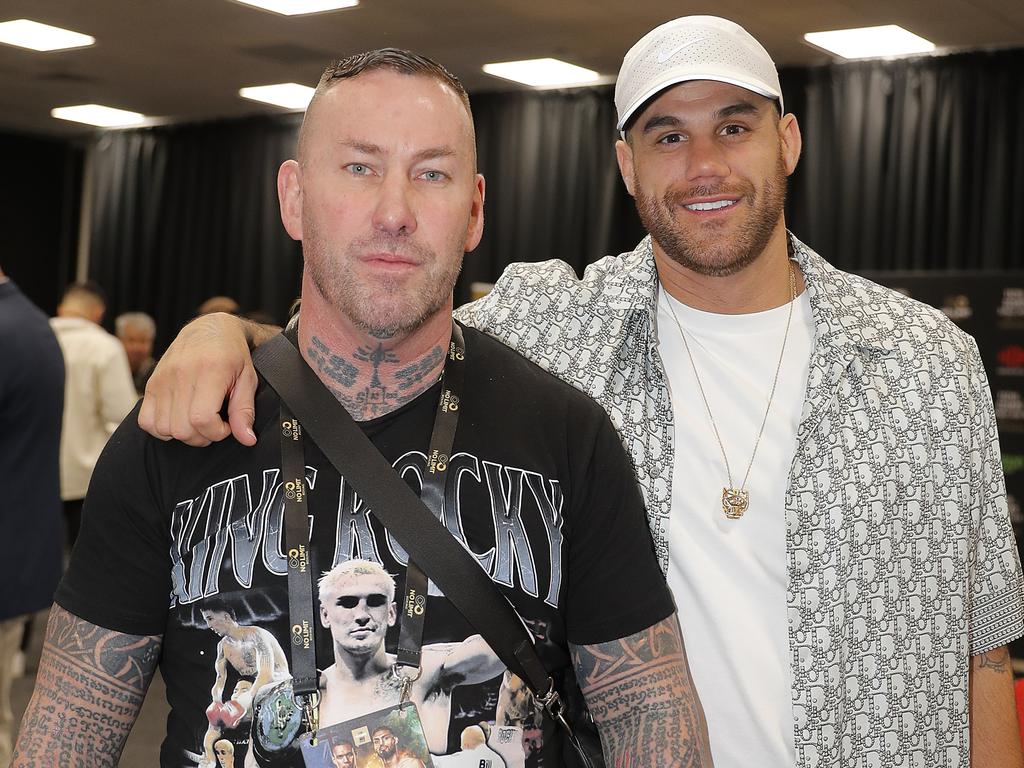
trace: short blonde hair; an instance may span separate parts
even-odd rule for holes
[[[395,584],[394,577],[390,574],[379,564],[372,561],[361,559],[350,559],[339,564],[323,575],[318,582],[318,594],[319,600],[323,605],[326,596],[334,592],[342,583],[361,576],[375,576],[381,578],[386,584],[386,589],[389,602],[394,600],[395,594]]]

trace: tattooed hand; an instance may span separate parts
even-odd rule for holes
[[[129,635],[107,630],[82,620],[54,604],[51,611],[34,693],[22,721],[11,768],[103,768],[116,766],[125,742],[137,716],[160,654],[161,637]]]
[[[674,615],[646,630],[616,641],[586,646],[573,646],[573,657],[578,679],[590,710],[599,728],[606,762],[610,768],[707,768],[712,762],[705,718],[690,675],[678,622]]]

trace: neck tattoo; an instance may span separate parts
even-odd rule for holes
[[[747,468],[739,487],[734,486],[729,461],[688,343],[687,338],[663,285],[661,289],[665,295],[665,301],[681,337],[715,437],[719,447],[726,470],[728,485],[723,487],[721,500],[723,512],[728,519],[737,519],[742,517],[749,507],[749,492],[746,485],[764,430],[774,397],[784,355],[796,297],[796,280],[795,269],[792,262],[787,261],[789,276],[790,294],[789,309],[779,357],[772,383],[763,419],[756,437]]]
[[[346,357],[334,353],[323,340],[313,335],[307,354],[321,378],[339,401],[356,421],[364,421],[382,416],[401,407],[429,388],[436,380],[445,356],[445,349],[439,345],[412,362],[400,360],[399,355],[381,345],[359,347]]]

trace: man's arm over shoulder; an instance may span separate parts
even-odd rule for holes
[[[633,767],[648,766],[691,768],[711,766],[712,762],[705,718],[691,677],[677,620],[673,615],[642,631],[621,639],[592,645],[572,646],[572,653],[578,681],[601,735],[604,754],[609,766]]]
[[[131,635],[105,629],[78,618],[55,604],[51,611],[34,693],[23,717],[12,764],[13,768],[39,768],[54,766],[65,768],[103,768],[117,765],[125,742],[140,709],[160,654],[161,636]]]
[[[502,323],[509,315],[518,315],[525,311],[540,293],[551,293],[567,290],[580,281],[570,264],[558,259],[533,263],[520,262],[509,264],[486,296],[458,308],[455,312],[456,319],[500,339]]]
[[[223,313],[214,313],[197,318],[183,328],[161,359],[148,382],[139,418],[139,426],[153,436],[165,440],[175,439],[194,446],[204,446],[232,435],[243,445],[255,445],[256,439],[252,426],[255,414],[254,401],[258,380],[249,351],[278,334],[280,328],[256,323]],[[226,398],[228,402],[228,421],[224,421],[220,414]]]

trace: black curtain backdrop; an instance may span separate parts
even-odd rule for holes
[[[153,315],[158,325],[156,348],[161,351],[206,298],[224,293],[236,299],[244,311],[263,310],[283,323],[290,302],[299,294],[301,268],[301,247],[287,236],[280,221],[276,190],[276,174],[281,161],[293,156],[299,117],[291,116],[113,132],[105,135],[96,145],[91,159],[93,199],[89,274],[108,292],[110,317],[124,311],[143,310]]]
[[[473,281],[492,282],[510,262],[564,259],[581,273],[587,264],[606,254],[629,250],[645,235],[632,202],[621,182],[613,150],[616,118],[611,87],[554,92],[524,92],[508,94],[483,94],[472,98],[477,131],[479,169],[487,178],[484,237],[477,251],[467,256],[456,302],[469,299],[468,286]]]
[[[781,72],[788,110],[798,115],[804,138],[804,153],[791,190],[787,219],[792,229],[838,267],[854,270],[1006,270],[1024,267],[1024,72],[1024,48],[892,61],[871,61]]]
[[[797,114],[804,133],[804,155],[791,183],[786,219],[794,231],[839,267],[856,270],[1021,269],[1024,265],[1024,148],[1024,49],[782,70],[787,109]],[[153,313],[159,323],[158,347],[167,342],[203,299],[218,292],[232,295],[247,309],[264,309],[280,319],[299,288],[300,252],[280,225],[275,187],[277,165],[292,154],[299,118],[291,116],[110,133],[95,146],[90,274],[110,291],[113,313],[138,308]],[[485,234],[479,249],[468,257],[457,291],[457,303],[467,299],[472,281],[493,281],[509,262],[561,258],[580,270],[599,257],[631,248],[644,234],[615,167],[612,88],[474,95],[480,169],[488,179]]]
[[[0,177],[0,230],[3,234],[0,249],[0,268],[17,283],[27,297],[48,314],[54,314],[63,287],[75,277],[84,148],[68,142],[14,134],[0,134],[0,155],[3,159],[3,173]]]

